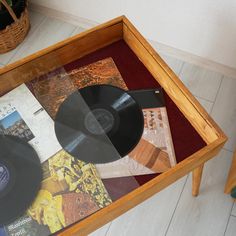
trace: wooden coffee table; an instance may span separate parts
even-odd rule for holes
[[[17,62],[0,69],[0,94],[4,94],[19,85],[34,78],[50,71],[63,65],[67,65],[75,61],[78,66],[110,56],[113,58],[124,79],[127,79],[128,87],[132,89],[146,88],[150,87],[161,86],[166,93],[167,107],[178,164],[168,171],[156,176],[139,184],[139,187],[122,196],[111,204],[70,227],[59,233],[59,235],[86,235],[112,220],[152,196],[190,172],[193,173],[192,192],[193,196],[198,196],[204,163],[217,155],[223,146],[227,139],[223,132],[189,91],[174,73],[129,21],[125,16],[121,16],[106,23],[93,28],[36,53]]]

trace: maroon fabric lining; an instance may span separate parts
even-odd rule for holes
[[[140,89],[144,89],[157,88],[161,86],[157,82],[138,58],[123,40],[114,43],[90,54],[64,66],[67,71],[74,69],[74,68],[83,66],[108,57],[112,57],[124,80],[130,90]],[[164,93],[166,105],[173,141],[177,162],[179,162],[183,160],[190,155],[194,153],[206,145],[206,144],[196,131],[180,111],[174,103],[169,97],[166,93]],[[148,175],[144,176],[135,177],[139,184],[143,184],[156,176],[157,175]],[[106,180],[105,183],[110,184],[112,180]],[[124,185],[127,180],[127,178],[124,178]]]

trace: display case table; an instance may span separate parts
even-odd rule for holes
[[[122,16],[93,28],[36,53],[17,62],[0,69],[0,94],[4,94],[21,84],[31,80],[36,77],[47,73],[63,65],[63,66],[69,70],[75,67],[86,65],[103,58],[112,57],[117,66],[129,89],[155,88],[160,86],[164,89],[167,109],[177,161],[177,165],[164,173],[157,175],[151,175],[145,178],[136,178],[140,186],[122,195],[114,201],[108,206],[98,211],[79,222],[59,232],[59,235],[86,235],[119,216],[176,181],[190,172],[193,172],[193,180],[192,193],[194,197],[198,195],[204,163],[217,155],[223,146],[227,139],[223,132],[189,91],[175,74],[129,21],[125,16]]]

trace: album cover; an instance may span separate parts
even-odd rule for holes
[[[79,221],[100,209],[110,204],[111,200],[94,166],[94,165],[83,162],[71,156],[63,150],[61,150],[42,164],[43,168],[43,179],[41,189],[35,200],[25,215],[20,218],[15,222],[5,227],[4,226],[5,235],[13,236],[14,235],[31,235],[44,236],[58,231],[74,223]]]
[[[73,92],[86,86],[101,84],[108,84],[128,90],[112,58],[107,58],[102,60],[101,60],[83,67],[74,69],[74,70],[68,72],[67,73],[63,67],[57,69],[26,83],[26,84],[31,91],[39,101],[53,119],[54,119],[59,107],[66,97],[73,93]]]
[[[11,135],[17,136],[32,145],[38,154],[40,158],[41,162],[46,160],[61,149],[61,147],[57,140],[54,130],[54,124],[51,118],[26,86],[23,84],[6,94],[0,98],[0,134]]]
[[[143,90],[131,91],[129,92],[136,100],[140,105],[142,109],[144,118],[144,129],[142,137],[137,146],[125,157],[115,162],[104,164],[98,164],[96,166],[100,174],[102,179],[129,176],[133,176],[165,172],[176,164],[176,160],[169,124],[163,94],[161,89],[153,89],[149,90]]]
[[[156,173],[163,172],[176,165],[176,160],[171,135],[167,114],[166,107],[159,107],[157,108],[151,108],[143,109],[144,119],[144,130],[142,138],[136,148],[128,155],[132,158],[141,164],[145,166],[150,169]]]

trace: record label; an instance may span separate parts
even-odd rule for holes
[[[112,113],[105,109],[99,108],[97,109],[95,109],[87,114],[85,118],[85,126],[89,132],[96,135],[100,135],[106,133],[107,133],[111,130],[114,125],[114,121],[115,121],[114,117],[112,114]],[[97,123],[98,121],[99,125]]]
[[[9,182],[10,176],[10,174],[8,168],[4,165],[0,163],[0,191],[3,191],[5,189]]]

